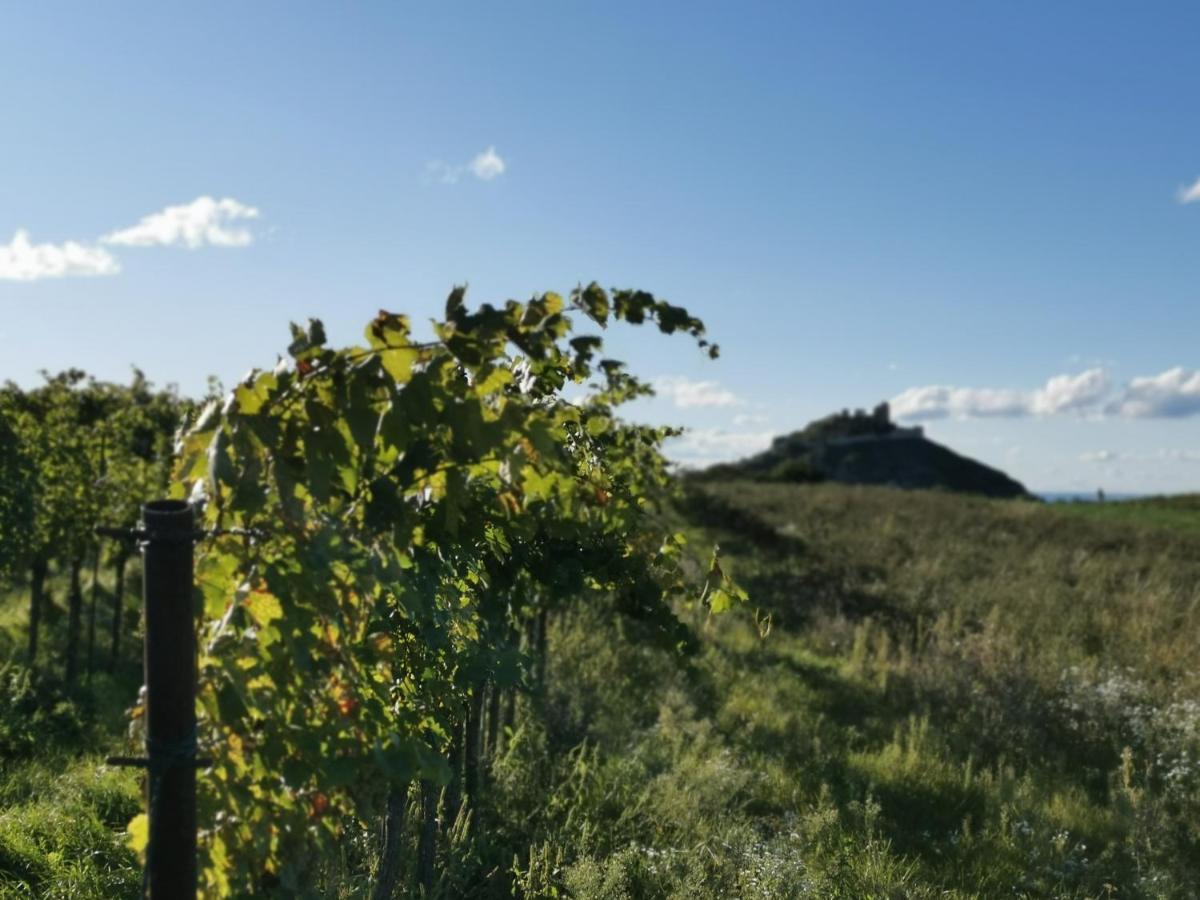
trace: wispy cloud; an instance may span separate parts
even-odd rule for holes
[[[681,436],[670,440],[665,448],[669,457],[688,467],[697,467],[744,457],[765,450],[770,444],[775,433],[768,431],[743,432],[714,429],[690,429]]]
[[[694,381],[684,376],[669,375],[653,378],[652,385],[658,395],[667,398],[678,408],[717,407],[725,407],[738,405],[742,402],[734,393],[722,387],[714,381]]]
[[[441,160],[431,160],[426,165],[426,180],[444,184],[456,184],[463,174],[464,166],[453,166]]]
[[[911,420],[927,420],[951,417],[964,418],[1047,416],[1095,411],[1108,395],[1110,388],[1108,379],[1103,369],[1091,369],[1081,373],[1057,375],[1049,379],[1044,386],[1032,391],[1009,389],[977,388],[936,385],[909,388],[893,399],[890,404],[895,417]]]
[[[769,416],[765,414],[751,413],[739,413],[733,417],[733,423],[735,426],[756,425],[761,425],[766,424],[769,420]]]
[[[1182,187],[1178,190],[1177,197],[1180,203],[1185,204],[1200,201],[1200,177],[1190,185]]]
[[[1142,452],[1115,452],[1107,449],[1103,450],[1083,452],[1079,457],[1082,462],[1095,463],[1126,462],[1167,463],[1200,463],[1200,451],[1188,449],[1164,449]]]
[[[103,242],[110,245],[136,247],[161,246],[183,246],[193,249],[205,246],[232,247],[243,247],[253,243],[253,233],[241,223],[259,218],[259,210],[231,198],[215,199],[210,196],[202,196],[186,204],[171,206],[142,218],[136,225],[115,231],[102,238]]]
[[[1153,461],[1181,462],[1186,463],[1200,463],[1200,451],[1188,449],[1183,450],[1175,449],[1157,450],[1153,455]]]
[[[18,229],[8,244],[0,246],[0,280],[25,281],[71,277],[115,275],[121,270],[117,260],[103,248],[70,241],[59,244],[33,244],[26,229]]]
[[[1154,376],[1143,376],[1132,379],[1113,405],[1113,411],[1127,418],[1180,418],[1200,413],[1200,372],[1182,367],[1175,367]]]
[[[504,174],[507,169],[507,163],[497,152],[494,146],[489,147],[464,164],[454,164],[438,159],[429,161],[426,165],[426,176],[429,181],[451,185],[458,183],[464,175],[469,174],[480,180],[490,181]]]

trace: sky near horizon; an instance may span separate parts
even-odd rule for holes
[[[103,379],[126,380],[136,364],[154,381],[197,394],[211,374],[230,385],[253,366],[269,367],[288,342],[287,322],[321,317],[335,343],[353,343],[380,307],[425,319],[438,315],[451,285],[468,282],[470,300],[497,302],[590,282],[647,289],[703,317],[723,356],[713,363],[685,340],[614,331],[614,352],[660,387],[638,416],[692,429],[671,451],[690,465],[742,456],[830,411],[891,400],[894,412],[952,448],[1005,470],[1034,490],[1200,491],[1200,120],[1193,113],[1200,77],[1197,4],[727,3],[319,3],[11,4],[0,32],[0,338],[7,349],[0,376],[33,385],[42,369],[83,368]]]

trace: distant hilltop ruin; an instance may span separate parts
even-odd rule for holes
[[[879,404],[869,413],[861,409],[851,411],[847,409],[815,421],[789,437],[803,436],[810,440],[824,440],[828,442],[869,440],[878,438],[899,439],[924,437],[924,429],[920,426],[902,427],[891,421],[889,404],[885,401]]]
[[[886,485],[912,489],[940,489],[1002,498],[1027,498],[1031,496],[1022,484],[1000,471],[960,455],[926,438],[922,426],[902,427],[891,421],[889,405],[884,401],[870,412],[843,410],[808,424],[804,429],[776,438],[768,450],[739,462],[714,466],[693,476],[702,479],[752,478],[756,480],[799,483],[830,481],[851,484]]]

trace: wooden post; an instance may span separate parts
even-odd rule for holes
[[[90,684],[93,672],[95,656],[96,621],[99,590],[99,577],[101,548],[98,543],[94,552],[91,577],[91,597],[88,615],[88,627],[86,651],[86,680]]]
[[[480,769],[482,729],[482,719],[484,708],[483,692],[485,681],[480,677],[473,686],[471,696],[468,702],[465,735],[464,762],[464,791],[471,809],[475,810],[479,809]]]
[[[485,749],[485,756],[492,762],[499,754],[499,745],[501,710],[501,691],[493,678],[488,683],[488,699],[487,726]]]
[[[83,602],[81,582],[82,556],[70,559],[70,584],[68,602],[68,621],[65,672],[65,680],[68,686],[74,688],[77,679],[79,662],[79,642],[82,625],[82,608]]]
[[[391,785],[388,790],[383,830],[383,843],[373,889],[371,895],[371,900],[392,900],[399,884],[403,862],[401,855],[404,825],[408,806],[409,784]]]
[[[419,840],[416,879],[418,888],[421,897],[430,897],[433,891],[435,876],[437,824],[438,789],[434,782],[422,779],[420,783],[421,813],[422,824]]]
[[[30,601],[28,663],[29,667],[33,668],[36,662],[39,631],[42,612],[45,601],[44,591],[48,565],[44,557],[39,555],[32,564],[30,571]]]
[[[123,545],[119,550],[114,565],[115,575],[115,583],[113,595],[113,612],[111,624],[111,636],[110,655],[108,667],[110,671],[115,672],[119,663],[120,644],[121,634],[124,624],[125,570],[128,558],[126,549]]]

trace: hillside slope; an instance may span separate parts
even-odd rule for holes
[[[749,591],[760,623],[770,616],[771,633],[756,646],[732,629],[712,629],[724,663],[720,721],[731,744],[750,754],[746,768],[766,772],[788,759],[796,816],[808,828],[826,803],[844,838],[860,849],[874,841],[911,877],[884,890],[858,883],[858,897],[1200,897],[1200,688],[1200,537],[1192,530],[1097,518],[1053,506],[886,488],[741,482],[692,485],[687,509],[723,547],[725,564]]]

